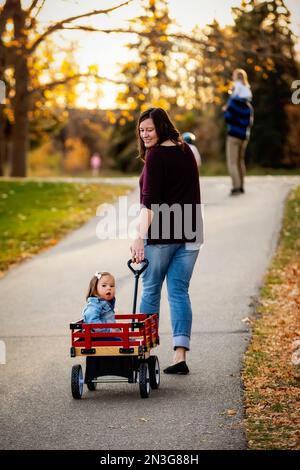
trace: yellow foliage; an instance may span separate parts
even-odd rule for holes
[[[220,93],[227,93],[229,89],[229,85],[227,84],[228,85],[221,83],[216,87],[217,92]]]
[[[116,123],[116,119],[114,113],[111,111],[107,111],[106,116],[107,114],[107,118],[111,124],[115,124]]]
[[[47,99],[51,99],[53,96],[53,92],[50,90],[45,90],[44,93],[44,97]]]
[[[66,156],[64,162],[64,167],[67,171],[74,172],[80,171],[85,169],[88,167],[89,157],[89,153],[88,149],[81,140],[80,138],[76,137],[71,137],[66,140],[66,150],[67,148]]]
[[[16,47],[16,48],[20,46],[20,42],[16,40],[11,40],[8,36],[4,34],[2,38],[5,43],[6,47]]]
[[[147,103],[143,103],[140,108],[141,110],[141,112],[146,111],[148,108],[149,107]]]
[[[137,107],[138,106],[136,101],[132,98],[130,100],[130,97],[127,101],[128,106],[130,110],[135,110]]]
[[[29,153],[29,165],[31,173],[43,176],[47,176],[53,174],[51,173],[56,172],[60,165],[61,159],[61,155],[53,148],[52,143],[48,141],[43,144],[38,148],[30,152]]]
[[[134,83],[140,88],[142,88],[146,87],[147,83],[146,79],[144,78],[146,77],[138,77],[138,78]]]
[[[153,103],[154,106],[164,108],[162,109],[169,110],[170,108],[170,104],[168,100],[162,97],[161,98],[154,100]]]
[[[97,75],[99,70],[98,69],[98,65],[96,64],[93,64],[89,65],[88,69],[88,73],[92,74]]]

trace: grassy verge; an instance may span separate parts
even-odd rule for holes
[[[40,170],[36,171],[29,170],[28,171],[28,178],[41,177],[45,178],[50,177],[67,178],[71,177],[90,178],[92,179],[94,176],[90,170],[81,171],[73,174],[69,172],[64,172],[52,171],[45,169]],[[131,172],[125,173],[121,171],[107,168],[108,169],[102,169],[96,177],[107,178],[105,177],[111,178],[139,176],[138,172],[135,173]]]
[[[200,175],[205,176],[228,176],[228,171],[226,163],[224,160],[203,159],[203,163],[200,169]],[[296,169],[284,169],[264,168],[247,164],[247,169],[246,176],[262,176],[271,175],[276,176],[285,175],[289,176],[300,175],[300,168]],[[31,177],[68,177],[72,176],[70,173],[64,172],[59,172],[56,170],[44,168],[39,168],[34,171],[29,169],[28,176]],[[99,177],[124,177],[139,176],[140,172],[126,173],[114,169],[104,168],[99,173]],[[88,178],[92,177],[92,174],[90,170],[78,172],[74,176]],[[8,174],[9,171],[7,167],[5,174]]]
[[[300,186],[293,191],[288,199],[277,253],[266,275],[256,318],[252,323],[253,333],[252,340],[245,357],[243,376],[246,399],[246,426],[249,449],[300,449],[300,421],[299,404],[300,368],[295,359],[295,351],[298,347],[296,341],[300,339],[300,317],[299,313],[300,301],[299,279],[300,275]]]
[[[11,181],[0,181],[0,274],[7,270],[9,266],[33,255],[42,249],[53,245],[68,232],[78,227],[96,214],[96,207],[105,202],[112,202],[119,196],[128,192],[130,187],[118,185],[93,184]]]

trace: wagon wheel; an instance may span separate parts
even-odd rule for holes
[[[89,381],[87,382],[86,383],[87,387],[89,391],[95,391],[97,386],[97,383],[96,383]]]
[[[148,363],[144,362],[140,364],[139,373],[139,382],[140,394],[141,398],[148,398],[150,393],[150,377]]]
[[[72,367],[71,378],[71,385],[72,395],[74,399],[80,399],[82,395],[83,391],[84,380],[83,377],[82,369],[81,365],[75,365]]]
[[[160,384],[160,368],[159,361],[157,356],[150,356],[148,359],[149,368],[150,384],[151,388],[154,389],[158,389]]]

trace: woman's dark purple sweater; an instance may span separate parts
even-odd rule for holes
[[[180,243],[202,241],[202,217],[198,215],[200,211],[200,190],[198,168],[193,153],[187,144],[172,146],[157,146],[150,149],[146,157],[145,164],[140,179],[140,203],[147,208],[153,210],[154,216],[152,223],[148,231],[148,237],[147,244],[157,244]]]

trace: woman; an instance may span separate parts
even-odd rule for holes
[[[244,193],[244,180],[246,172],[245,161],[245,152],[249,140],[250,128],[253,122],[253,110],[249,101],[252,99],[252,93],[248,82],[247,73],[242,69],[235,69],[232,76],[233,82],[233,87],[231,91],[231,95],[225,107],[224,105],[224,117],[228,127],[226,143],[226,154],[228,171],[232,180],[232,184],[231,195],[236,195]]]
[[[166,278],[172,325],[174,354],[173,364],[163,372],[174,374],[187,374],[189,370],[186,361],[186,352],[190,347],[190,341],[192,318],[192,311],[188,292],[189,284],[202,240],[202,223],[200,201],[199,174],[194,156],[188,145],[182,141],[179,133],[170,120],[166,112],[160,108],[151,108],[141,114],[137,126],[137,135],[140,153],[140,157],[145,163],[140,179],[140,197],[141,209],[136,237],[131,246],[132,260],[138,263],[147,257],[149,265],[142,275],[143,288],[140,311],[148,314],[159,313],[162,284]]]

